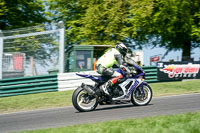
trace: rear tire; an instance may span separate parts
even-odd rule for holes
[[[72,96],[72,101],[73,105],[77,110],[81,112],[85,112],[94,110],[97,106],[98,105],[97,98],[90,99],[88,99],[92,96],[88,95],[87,90],[86,92],[83,88],[79,87],[74,91],[74,92]]]
[[[131,101],[134,105],[139,106],[143,106],[149,104],[150,100],[151,101],[153,93],[152,94],[152,90],[150,86],[146,83],[144,83],[143,86],[144,90],[144,94],[142,93],[141,86],[140,86],[134,91],[133,92],[131,96]]]

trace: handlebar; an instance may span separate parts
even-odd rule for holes
[[[124,65],[120,66],[121,70],[129,74],[133,74],[135,78],[137,78],[141,76],[145,79],[145,73],[142,68],[141,68],[138,66],[133,66],[133,70],[131,69],[130,71],[129,67],[123,66]],[[138,73],[139,73],[139,74],[138,75]]]

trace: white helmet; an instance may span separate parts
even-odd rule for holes
[[[117,44],[116,42],[116,47],[115,48],[119,50],[120,54],[121,53],[124,57],[128,51],[128,47],[123,43],[122,42],[118,42]]]

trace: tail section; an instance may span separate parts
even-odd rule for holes
[[[101,81],[103,79],[100,77],[94,76],[89,74],[81,73],[76,73],[76,75],[86,78],[88,78],[94,81]]]

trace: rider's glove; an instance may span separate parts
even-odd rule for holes
[[[131,72],[131,73],[134,78],[137,74],[137,71],[133,69]]]
[[[120,65],[120,68],[126,67],[124,65]]]

